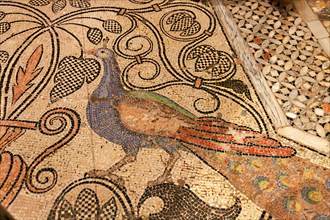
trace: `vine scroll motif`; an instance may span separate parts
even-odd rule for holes
[[[12,203],[20,190],[24,182],[29,190],[34,193],[43,193],[48,191],[55,186],[57,179],[57,172],[52,168],[42,168],[35,173],[38,167],[44,159],[51,155],[70,141],[77,135],[80,125],[80,116],[74,111],[67,108],[60,108],[50,110],[44,114],[38,122],[31,121],[11,120],[0,120],[0,129],[5,129],[6,131],[5,135],[0,138],[2,149],[0,152],[0,167],[2,171],[0,175],[1,179],[0,190],[0,201],[3,205],[8,206]],[[39,130],[42,134],[51,136],[63,134],[66,130],[66,133],[59,141],[47,148],[28,166],[20,155],[14,155],[8,151],[4,151],[4,148],[18,136],[10,139],[10,135],[14,135],[15,128],[19,132],[27,130]],[[39,185],[34,184],[34,180],[39,184]]]
[[[138,1],[147,7],[136,9],[130,9],[111,7],[90,7],[90,5],[84,7],[80,10],[69,13],[51,21],[46,17],[45,28],[51,23],[51,35],[55,37],[59,42],[58,31],[64,32],[76,40],[80,46],[80,57],[76,57],[77,63],[79,59],[83,60],[83,51],[82,44],[75,34],[70,31],[66,26],[71,25],[81,26],[87,30],[85,37],[93,44],[99,44],[104,36],[103,30],[95,24],[91,27],[86,25],[75,22],[76,19],[90,19],[101,22],[103,29],[110,34],[118,34],[124,31],[120,22],[116,21],[118,19],[103,18],[100,13],[105,14],[103,12],[116,13],[118,18],[125,18],[131,20],[131,27],[117,38],[114,45],[115,52],[120,56],[126,59],[133,60],[123,71],[123,81],[128,89],[141,89],[153,91],[176,85],[186,86],[202,90],[206,96],[208,96],[218,103],[208,110],[203,110],[198,107],[203,98],[198,98],[193,105],[197,111],[203,114],[213,113],[220,108],[220,97],[228,97],[249,111],[258,122],[262,122],[259,127],[259,131],[266,130],[264,121],[252,105],[246,104],[250,100],[238,95],[243,93],[248,94],[246,87],[238,80],[224,81],[223,78],[215,77],[211,79],[203,77],[197,77],[186,68],[185,64],[185,60],[189,60],[188,52],[210,37],[214,31],[216,26],[216,19],[209,11],[202,6],[190,3],[178,3],[166,1],[149,6],[146,1]],[[179,55],[179,69],[175,68],[172,63],[168,60],[163,37],[157,27],[140,14],[142,12],[160,12],[166,11],[160,20],[161,31],[168,37],[177,41],[189,43],[183,47]],[[128,74],[130,70],[143,65],[151,66],[155,70],[154,74],[146,74],[137,73],[142,82],[141,86],[132,84],[129,80]],[[220,51],[212,55],[225,58],[212,68],[212,73],[214,76],[228,67],[233,76],[235,73],[235,64],[231,62],[231,66],[227,66],[229,57],[224,54],[225,53]],[[137,22],[141,22],[143,26],[152,32],[154,40],[149,37],[143,35],[124,38],[136,30]],[[154,50],[153,45],[155,40],[158,47],[159,57],[161,62],[165,68],[165,71],[160,68],[158,61],[148,57],[149,53]],[[52,101],[56,101],[61,98],[74,92],[74,91],[67,92],[63,89],[60,91],[55,92],[55,87],[51,96]],[[138,39],[144,41],[149,45],[149,49],[141,48],[128,48]],[[121,41],[126,41],[126,47],[132,51],[129,55],[119,49]],[[200,15],[196,16],[196,10],[202,13],[203,18],[207,19],[208,27],[200,21]],[[165,72],[170,74],[172,78],[165,81],[158,80],[163,77]],[[61,77],[63,81],[58,81],[56,86],[59,87],[61,83],[68,82],[67,78]],[[9,117],[17,117],[20,112],[16,109]],[[215,58],[208,53],[199,55],[205,58]],[[26,99],[24,108],[30,103]],[[48,76],[54,75],[54,68]],[[58,59],[53,62],[57,65],[59,60]],[[77,90],[82,86],[79,86],[73,89]],[[44,81],[44,86],[49,82]],[[49,0],[44,4],[50,4]],[[197,68],[195,72],[202,70]],[[205,60],[200,57],[199,60]],[[142,86],[143,83],[148,86]],[[41,31],[45,29],[41,27]],[[136,53],[131,53],[135,50]]]
[[[58,141],[46,149],[38,156],[36,158],[29,167],[27,171],[26,184],[27,188],[32,192],[37,193],[43,193],[48,191],[54,187],[57,181],[57,172],[52,168],[43,168],[37,171],[36,176],[36,181],[43,186],[41,187],[36,186],[33,182],[33,175],[38,165],[47,157],[54,153],[59,149],[72,140],[77,134],[79,130],[80,126],[80,118],[78,114],[74,111],[70,109],[64,108],[57,109],[53,109],[45,113],[42,117],[39,122],[39,129],[41,133],[52,136],[60,134],[64,132],[69,125],[69,128],[65,135]],[[43,177],[41,175],[45,173],[51,174]],[[59,122],[59,125],[55,126],[54,125],[56,121]],[[70,123],[68,126],[68,121]]]
[[[123,71],[123,81],[128,88],[133,89],[141,89],[153,91],[176,85],[191,87],[205,92],[203,98],[197,98],[193,104],[194,109],[202,114],[208,114],[216,112],[220,107],[220,97],[229,98],[249,112],[258,124],[260,132],[265,131],[268,135],[268,130],[264,120],[258,111],[253,107],[250,93],[247,86],[240,80],[232,79],[236,72],[236,66],[232,57],[228,54],[222,51],[218,51],[214,48],[207,53],[199,48],[206,46],[210,49],[211,46],[200,44],[211,36],[215,28],[215,19],[213,15],[204,8],[199,6],[181,3],[171,3],[163,8],[172,10],[164,14],[160,21],[161,31],[168,37],[174,40],[184,42],[188,42],[181,50],[179,54],[179,68],[174,68],[167,57],[166,50],[163,37],[155,25],[147,20],[139,14],[135,13],[125,13],[133,18],[130,18],[142,22],[154,35],[156,42],[155,44],[159,45],[159,57],[166,70],[174,79],[157,83],[157,77],[162,79],[162,75],[156,72],[147,80],[142,79],[140,84],[135,84],[130,81],[128,76],[132,66],[143,65],[143,61],[149,59],[137,54],[134,61],[127,66]],[[208,17],[210,26],[206,28],[195,24],[199,21],[192,11],[186,10],[190,7],[201,11]],[[195,72],[191,72],[186,64],[186,60],[195,59],[189,56],[193,53],[193,49],[201,52],[199,59],[200,62],[196,61]],[[218,104],[211,105],[209,110],[201,109],[199,104],[203,102],[205,103],[210,102],[204,98],[206,96],[210,97],[209,99],[214,101]],[[116,40],[114,48],[116,50],[119,46],[120,40],[124,39],[123,35],[129,35],[132,31],[124,33],[121,37]],[[202,75],[198,76],[195,74],[202,71],[209,72],[209,68],[212,69],[210,76]],[[119,55],[127,59],[128,58],[119,53]],[[159,69],[156,65],[153,69],[157,70]],[[186,9],[181,9],[184,5]],[[242,98],[241,94],[245,95]],[[139,74],[136,75],[141,78]]]
[[[83,58],[83,46],[79,39],[67,29],[66,25],[78,25],[86,28],[86,37],[91,44],[99,44],[104,35],[102,28],[109,34],[122,34],[115,39],[114,50],[119,56],[132,61],[123,71],[123,81],[129,89],[141,89],[153,91],[176,85],[187,86],[196,89],[200,89],[217,103],[210,110],[201,109],[201,103],[205,103],[205,98],[197,98],[192,104],[199,113],[205,114],[212,113],[220,108],[220,96],[229,97],[248,110],[259,121],[264,122],[255,109],[251,105],[243,104],[245,100],[234,92],[229,92],[226,85],[235,83],[239,86],[244,87],[237,81],[228,81],[236,72],[235,65],[230,55],[209,46],[200,44],[211,36],[215,29],[216,18],[207,10],[199,5],[187,3],[174,3],[167,1],[158,4],[137,9],[127,9],[112,7],[92,7],[84,1],[80,5],[75,1],[69,1],[70,5],[74,7],[82,6],[80,10],[63,15],[52,21],[45,14],[33,7],[21,3],[11,2],[4,2],[0,3],[6,12],[0,12],[0,19],[6,19],[15,12],[10,12],[11,8],[20,8],[25,11],[22,15],[31,20],[26,19],[32,26],[9,36],[0,42],[0,46],[5,45],[8,40],[25,33],[32,33],[22,44],[22,46],[13,51],[1,51],[1,61],[7,63],[0,80],[2,86],[0,98],[3,104],[0,112],[2,120],[16,120],[20,115],[38,96],[48,84],[53,77],[56,83],[51,93],[51,101],[54,102],[79,90],[84,82],[90,83],[99,75],[100,69],[98,61],[91,58],[87,59]],[[160,20],[161,31],[168,37],[177,41],[188,42],[179,53],[179,69],[175,68],[172,63],[168,60],[163,37],[159,30],[152,23],[142,16],[140,12],[156,12],[167,10]],[[59,35],[60,30],[75,39],[80,47],[80,57],[71,56],[65,57],[59,63],[61,41]],[[146,74],[138,72],[138,77],[144,82],[148,81],[147,87],[132,84],[129,80],[129,72],[133,67],[148,65],[154,68],[154,74]],[[25,130],[19,127],[12,127],[1,130],[2,143],[1,147],[3,151],[6,145],[23,135]],[[132,26],[124,32],[121,23],[111,18],[100,19],[89,15],[106,12],[110,13],[129,20]],[[153,35],[153,39],[144,35],[134,35],[134,32],[137,28],[137,22],[141,22]],[[101,27],[95,26],[91,27],[74,22],[78,19],[93,19],[100,22]],[[147,56],[154,51],[155,42],[158,46],[159,59],[167,71],[162,70],[159,62]],[[51,50],[45,51],[44,45],[35,45],[35,41],[49,36],[50,41],[43,44],[51,44]],[[21,58],[32,45],[36,48],[26,61],[26,67],[23,69]],[[12,22],[4,20],[1,24],[1,35],[10,32]],[[194,11],[199,11],[209,20],[207,28],[203,26]],[[195,72],[187,70],[185,61],[196,59]],[[31,174],[37,165],[33,163],[28,170],[28,187],[32,190]],[[81,83],[69,91],[66,86],[78,78]],[[198,76],[194,73],[206,71],[211,68],[211,77]],[[29,1],[32,6],[50,5],[50,1],[44,0],[41,5],[34,1]],[[170,74],[171,80],[165,81],[158,80],[165,72]],[[129,53],[120,50],[119,44],[124,40]],[[240,93],[244,93],[249,98],[247,90],[243,88],[242,91],[235,89]],[[56,67],[63,65],[66,70],[60,69],[56,74]],[[39,156],[36,161],[42,162],[44,156]],[[50,59],[42,56],[46,53],[51,54]],[[86,70],[91,62],[95,68]],[[140,47],[136,47],[136,41],[141,41]],[[77,71],[81,68],[85,70],[84,74]],[[148,1],[142,1],[143,5],[147,5]],[[19,68],[18,73],[13,72]],[[51,169],[47,172],[54,173]],[[131,34],[135,36],[127,38]],[[63,6],[66,1],[62,1]],[[40,173],[36,176],[40,178]]]
[[[57,175],[55,170],[51,168],[46,168],[36,171],[37,167],[45,158],[70,141],[77,133],[79,129],[79,115],[71,109],[58,109],[47,112],[39,122],[32,123],[18,120],[19,116],[34,102],[39,95],[48,85],[53,78],[56,84],[51,93],[51,101],[54,102],[79,90],[84,82],[90,83],[98,76],[100,70],[95,59],[84,59],[83,54],[84,50],[81,42],[76,35],[69,30],[65,25],[79,25],[86,29],[85,36],[93,46],[99,44],[104,36],[102,28],[109,34],[115,37],[114,51],[121,57],[132,61],[123,71],[123,81],[127,88],[154,91],[171,86],[179,85],[201,90],[218,103],[212,109],[206,110],[199,109],[200,103],[206,101],[202,98],[197,98],[193,104],[196,110],[203,114],[213,113],[220,108],[220,96],[232,99],[250,112],[255,117],[256,121],[262,122],[261,131],[265,128],[263,119],[252,105],[246,104],[247,98],[240,96],[239,90],[231,91],[226,84],[235,73],[235,65],[232,61],[230,67],[226,61],[231,60],[230,55],[214,49],[200,53],[195,57],[191,55],[194,50],[200,50],[201,43],[210,37],[215,29],[216,19],[208,10],[201,6],[189,3],[175,3],[165,0],[158,4],[148,6],[149,1],[133,1],[142,3],[147,7],[136,9],[129,9],[114,7],[92,7],[85,1],[79,1],[84,3],[80,10],[74,11],[59,17],[52,21],[48,16],[34,7],[16,2],[0,2],[0,6],[6,11],[0,11],[0,20],[8,18],[17,12],[11,12],[11,8],[19,8],[24,11],[20,14],[27,18],[16,22],[27,22],[32,25],[17,32],[9,33],[12,29],[12,22],[5,20],[0,23],[0,35],[6,36],[0,43],[0,47],[5,47],[9,40],[24,34],[29,34],[19,48],[15,48],[10,51],[0,50],[1,62],[7,65],[2,69],[0,82],[1,88],[0,98],[1,106],[0,113],[1,123],[17,123],[21,125],[11,126],[7,124],[0,127],[6,127],[0,131],[0,151],[3,152],[6,146],[24,134],[25,129],[37,130],[37,128],[46,135],[57,135],[64,132],[63,128],[70,121],[70,128],[66,135],[53,145],[44,150],[27,169],[26,185],[29,190],[36,193],[42,193],[51,189],[56,183]],[[179,70],[168,59],[163,37],[157,27],[140,14],[144,13],[159,12],[163,10],[167,11],[161,20],[163,34],[172,39],[187,43],[179,53]],[[219,56],[218,65],[213,64],[208,65],[196,64],[196,72],[207,69],[212,65],[212,73],[215,78],[207,78],[195,75],[186,68],[186,60],[200,59],[204,61],[214,57]],[[60,59],[61,40],[59,32],[64,33],[73,38],[78,44],[80,48],[80,56],[71,56]],[[138,76],[144,81],[150,82],[148,87],[134,85],[128,79],[129,71],[138,65],[147,64],[154,67],[154,74],[147,75],[140,72]],[[96,16],[106,12],[112,16],[116,14],[117,18],[129,19],[131,26],[126,32],[119,22],[111,18],[100,19]],[[148,36],[142,35],[124,38],[136,30],[138,21],[153,34],[153,39]],[[61,0],[56,2],[52,5],[54,13],[62,10],[68,1],[72,7],[79,6],[78,0],[72,1]],[[62,86],[70,81],[67,76],[77,76],[82,83],[69,92]],[[95,67],[94,70],[82,75],[75,75],[77,66],[86,66],[86,61],[92,62]],[[99,26],[89,26],[75,23],[75,19],[92,19],[99,22]],[[209,26],[205,27],[199,22],[199,18],[194,14],[194,10],[200,11],[209,21]],[[158,61],[147,56],[155,49],[154,45],[158,45],[158,52],[159,58],[165,69],[161,69]],[[56,73],[57,67],[62,64],[66,66],[71,65],[73,75],[59,70]],[[121,51],[118,46],[124,40],[130,54]],[[25,89],[16,90],[16,96],[11,94],[15,85],[25,85]],[[34,51],[27,60],[22,60],[22,55],[26,55],[32,46]],[[51,47],[42,46],[34,43],[47,37],[48,41],[43,42]],[[137,40],[141,40],[150,46],[134,47]],[[157,81],[165,72],[169,75],[168,81]],[[14,72],[25,61],[30,64],[21,69],[21,73]],[[56,120],[60,122],[61,126],[54,128],[49,128]],[[43,0],[41,5],[49,5],[51,1]],[[24,84],[17,83],[17,78],[23,78]],[[39,6],[36,1],[31,0],[30,5]],[[192,9],[182,13],[182,7]],[[217,77],[224,76],[223,72],[228,72],[229,77]],[[48,58],[42,54],[49,54]],[[248,94],[245,89],[244,95]],[[95,13],[95,17],[90,15]],[[49,124],[44,123],[49,120]]]

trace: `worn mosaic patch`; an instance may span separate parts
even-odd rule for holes
[[[329,170],[325,167],[329,161],[324,154],[296,144],[277,135],[245,71],[237,51],[232,48],[225,31],[212,9],[204,4],[191,1],[151,0],[99,1],[81,0],[32,0],[28,1],[0,1],[0,56],[1,60],[0,77],[0,201],[18,219],[272,219],[320,219],[329,217]]]

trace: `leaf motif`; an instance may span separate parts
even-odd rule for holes
[[[218,63],[220,57],[217,51],[209,51],[205,53],[204,53],[197,58],[195,65],[195,70],[196,72],[200,72],[204,70],[208,69]]]
[[[53,13],[57,13],[65,8],[66,4],[66,0],[57,0],[57,1],[53,3],[52,8]]]
[[[92,71],[89,73],[85,75],[86,83],[88,84],[94,81],[99,75],[100,71],[99,72],[100,68],[99,66],[97,67],[98,71],[94,71],[94,72]],[[96,59],[95,61],[97,62]],[[98,62],[97,64],[99,64]]]
[[[90,1],[91,0],[69,0],[69,4],[73,7],[80,8],[87,8],[91,6]]]
[[[50,0],[30,0],[29,3],[34,6],[44,6],[49,4],[50,2]]]
[[[89,219],[97,219],[99,208],[100,210],[99,201],[97,195],[94,190],[93,190],[89,188],[84,188],[79,194],[75,203],[74,209],[76,213],[76,218],[79,219],[86,219],[87,215]]]
[[[10,29],[11,26],[10,23],[6,22],[1,22],[0,25],[0,34],[2,34],[6,32]]]
[[[166,24],[171,24],[177,21],[182,18],[187,17],[191,17],[191,15],[187,13],[183,12],[184,13],[180,12],[178,13],[176,13],[172,15],[166,20]]]
[[[187,30],[183,31],[180,35],[181,36],[187,37],[188,36],[192,36],[197,33],[201,30],[201,24],[200,26],[199,22],[195,21]]]
[[[233,80],[225,80],[227,81],[217,83],[218,86],[229,88],[233,90],[235,92],[240,94],[244,94],[248,99],[252,100],[252,98],[248,87],[244,82],[240,80],[235,80],[235,79]]]
[[[228,70],[228,68],[225,68],[221,66],[219,64],[217,65],[216,66],[212,68],[212,74],[215,76],[219,76],[227,72]]]
[[[51,91],[50,96],[51,102],[55,102],[59,100],[60,99],[72,94],[78,90],[83,86],[84,82],[84,77],[78,75],[74,81],[73,82],[72,78],[64,78],[63,76],[62,80],[58,80],[56,85],[55,85]]]
[[[234,70],[235,66],[233,58],[228,54],[222,51],[218,51],[218,54],[220,58],[217,65],[212,69],[212,73],[215,75],[220,75],[225,74]]]
[[[107,31],[111,33],[120,34],[122,31],[122,26],[117,21],[109,19],[110,20],[105,20],[103,23],[103,28]]]
[[[183,31],[188,29],[193,24],[195,20],[191,17],[184,17],[180,19],[173,24],[172,25],[170,29],[170,31]]]
[[[25,70],[21,67],[20,66],[16,75],[16,82],[13,86],[13,104],[34,84],[31,83],[41,72],[43,68],[37,68],[38,65],[41,59],[43,51],[43,45],[39,45],[31,55],[28,60],[26,65],[26,69]]]
[[[188,54],[187,59],[190,60],[200,56],[201,55],[210,51],[213,51],[217,50],[213,47],[209,45],[201,45],[196,47]]]
[[[118,209],[115,198],[113,196],[109,201],[104,204],[101,210],[99,217],[99,219],[108,219],[115,220],[116,218]]]
[[[87,32],[87,37],[90,42],[96,45],[99,44],[103,37],[103,34],[101,30],[97,28],[90,28]]]
[[[43,53],[43,45],[39,45],[35,50],[30,57],[27,62],[26,69],[26,73],[32,73],[37,67],[39,63]]]
[[[11,204],[19,192],[19,190],[23,183],[26,172],[26,165],[24,161],[21,156],[17,155],[13,155],[13,154],[7,151],[3,151],[0,155],[0,171],[1,169],[0,178],[0,204],[5,206],[5,207]],[[21,130],[17,128],[10,128],[10,130],[17,130]]]
[[[55,85],[51,91],[50,96],[51,102],[55,102],[62,98],[74,93],[82,87],[85,81],[89,83],[96,79],[100,72],[101,66],[97,60],[89,58],[90,59],[85,59],[77,58],[73,56],[69,56],[62,59],[59,65],[60,71],[57,72],[54,78]]]

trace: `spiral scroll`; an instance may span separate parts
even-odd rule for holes
[[[29,190],[34,193],[44,193],[52,189],[55,185],[57,181],[57,173],[55,169],[51,168],[43,168],[37,171],[35,177],[35,181],[44,186],[40,187],[36,186],[33,181],[34,179],[33,173],[34,174],[37,167],[45,158],[52,154],[66,144],[72,140],[77,134],[79,130],[80,126],[80,118],[77,112],[71,109],[65,108],[57,108],[49,111],[44,114],[39,121],[39,129],[41,133],[47,135],[51,135],[51,136],[60,134],[64,131],[67,126],[69,121],[70,127],[67,133],[58,141],[49,147],[44,150],[32,163],[29,167],[27,171],[26,181],[26,185]],[[59,122],[59,125],[55,126],[56,122]]]
[[[194,101],[193,106],[196,111],[202,114],[210,114],[216,112],[220,107],[220,101],[219,97],[214,94],[210,93],[209,94],[211,95],[214,102],[214,104],[213,106],[211,102],[210,104],[210,100],[205,98],[198,98]],[[202,107],[203,105],[204,102],[204,105],[207,105],[207,107],[203,109]],[[212,106],[209,105],[211,104]]]

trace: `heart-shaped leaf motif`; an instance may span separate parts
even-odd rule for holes
[[[181,31],[182,31],[180,35],[180,36],[187,37],[193,36],[201,30],[201,26],[199,22],[195,20],[197,19],[188,13],[184,12],[179,12],[172,15],[166,20],[166,24],[169,25],[171,25],[170,30],[171,31],[176,31],[174,32]]]
[[[187,30],[183,31],[180,35],[185,37],[190,36],[192,36],[197,33],[201,30],[201,26],[196,20]]]
[[[57,13],[65,8],[66,4],[66,0],[58,0],[54,2],[52,6],[52,11],[55,13]]]
[[[201,55],[200,55],[195,64],[195,70],[196,72],[200,72],[209,68],[213,66],[218,63],[219,59],[220,59],[220,55],[219,55],[218,51],[208,51],[208,52]]]
[[[122,27],[117,21],[109,19],[110,20],[105,20],[103,23],[103,28],[107,31],[111,33],[120,34],[122,31]]]
[[[101,65],[97,60],[90,58],[87,59],[77,58],[73,56],[69,56],[62,59],[59,65],[60,71],[56,73],[54,80],[55,85],[51,91],[50,96],[51,102],[55,102],[62,98],[67,96],[77,91],[83,86],[84,82],[89,83],[95,80],[100,73]]]
[[[73,7],[80,8],[87,8],[91,6],[90,1],[91,0],[69,0],[69,4]]]
[[[34,6],[44,6],[49,4],[50,2],[50,0],[30,0],[29,3]]]
[[[2,63],[6,63],[9,57],[9,53],[6,51],[2,51],[4,50],[0,51],[0,60]]]
[[[0,34],[2,34],[6,32],[10,29],[11,26],[10,23],[6,22],[1,22],[0,25]]]
[[[225,74],[232,71],[235,66],[233,58],[228,54],[222,51],[218,51],[219,59],[218,64],[212,69],[212,73],[215,75],[220,75]]]
[[[2,20],[6,15],[3,11],[0,11],[0,20]]]
[[[189,16],[190,17],[184,17],[178,20],[171,26],[170,31],[183,31],[189,28],[194,22],[194,18],[193,18]]]
[[[87,37],[90,42],[96,45],[99,44],[103,37],[103,34],[101,30],[97,28],[90,28],[87,32]]]
[[[188,60],[194,59],[200,56],[205,53],[210,52],[208,51],[213,51],[217,50],[213,47],[209,45],[201,45],[196,47],[191,51],[190,52],[187,57]]]
[[[176,13],[172,15],[166,20],[166,24],[171,24],[177,21],[182,18],[187,17],[191,17],[190,14],[183,12],[178,12],[180,13]]]

